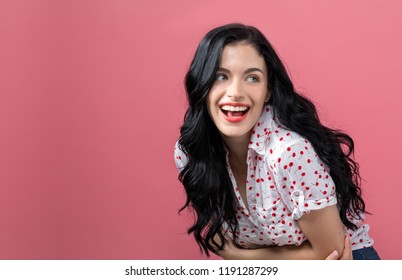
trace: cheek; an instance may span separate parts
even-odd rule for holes
[[[216,105],[218,101],[217,99],[217,95],[211,90],[208,95],[206,100],[207,104],[207,107],[209,111],[214,110]]]
[[[206,103],[207,111],[209,116],[213,121],[214,119],[213,115],[214,109],[214,103],[213,96],[210,95],[212,94],[208,94],[208,95],[205,101]]]
[[[210,115],[211,101],[211,96],[212,95],[208,94],[207,98],[205,102],[206,102],[207,109]]]
[[[262,90],[260,91],[255,93],[254,96],[253,101],[254,99],[254,104],[258,106],[263,106],[269,96],[269,95],[266,90]]]

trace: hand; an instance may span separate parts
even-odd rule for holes
[[[352,250],[351,249],[350,240],[348,236],[346,235],[345,234],[344,245],[344,250],[342,255],[339,259],[339,254],[336,250],[329,255],[325,260],[353,260]]]
[[[218,250],[218,255],[222,257],[224,259],[241,259],[244,257],[242,257],[244,253],[250,251],[248,250],[239,248],[239,247],[235,245],[232,239],[227,236],[224,237],[229,241],[225,244],[225,245],[223,250],[219,251]],[[221,241],[217,233],[214,237],[214,241],[219,244],[221,244]]]

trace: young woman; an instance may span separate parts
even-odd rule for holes
[[[324,259],[334,250],[342,256],[345,233],[350,238],[354,259],[380,259],[373,248],[373,241],[368,234],[369,226],[364,223],[365,203],[361,197],[360,180],[357,163],[351,157],[354,147],[353,141],[347,134],[328,128],[321,124],[313,104],[294,90],[293,85],[280,59],[271,45],[260,31],[253,27],[240,24],[229,24],[211,30],[203,39],[199,45],[185,80],[189,105],[175,150],[176,165],[180,171],[179,178],[186,190],[187,200],[182,209],[189,207],[196,212],[194,225],[188,229],[188,233],[193,233],[200,247],[207,254],[211,251],[228,259]],[[347,251],[342,258],[347,258]]]

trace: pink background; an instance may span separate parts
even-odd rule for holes
[[[296,87],[315,102],[325,123],[348,132],[356,142],[356,158],[360,162],[365,202],[372,215],[367,218],[376,249],[384,259],[402,259],[401,179],[401,130],[402,22],[402,5],[400,1],[331,0],[327,1],[152,1],[112,0],[102,1],[0,0],[0,259],[203,259],[192,237],[185,233],[192,220],[185,210],[181,216],[177,212],[185,200],[183,189],[178,180],[173,158],[173,149],[185,111],[186,103],[182,81],[196,47],[204,34],[213,27],[230,22],[241,22],[257,26],[271,40],[288,67]]]

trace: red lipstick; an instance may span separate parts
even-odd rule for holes
[[[240,103],[231,102],[227,102],[219,105],[223,114],[224,119],[230,122],[235,123],[240,122],[245,119],[249,110],[250,106],[246,104]],[[222,106],[241,107],[245,107],[248,109],[241,111],[232,111],[221,109],[224,107]]]

